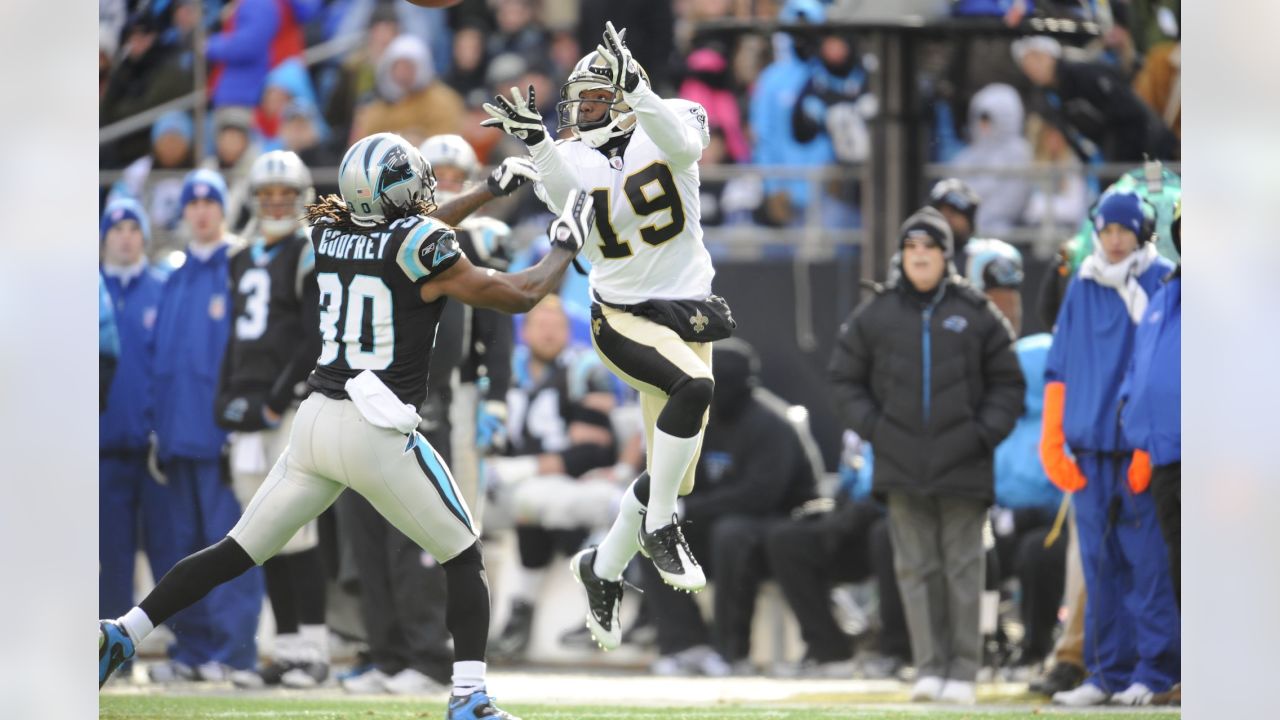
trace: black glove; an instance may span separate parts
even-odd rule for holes
[[[540,175],[532,159],[526,156],[516,156],[507,158],[491,172],[487,180],[487,186],[490,193],[497,197],[502,197],[510,194],[526,183],[539,181]]]
[[[563,212],[550,223],[548,234],[551,244],[568,250],[575,255],[580,251],[590,231],[595,216],[592,195],[577,189],[571,190],[565,201]]]
[[[597,47],[596,51],[605,62],[604,66],[597,67],[596,70],[610,77],[615,86],[628,93],[636,90],[641,82],[643,71],[633,58],[630,51],[624,43],[625,29],[620,33],[615,30],[611,21],[607,21],[603,37],[603,43]]]
[[[527,102],[517,87],[511,87],[511,101],[500,95],[495,96],[495,104],[485,103],[482,108],[492,117],[482,122],[482,126],[491,127],[499,127],[505,132],[521,140],[528,145],[536,145],[546,138],[546,129],[536,105],[534,87],[531,83],[528,87],[528,97]]]

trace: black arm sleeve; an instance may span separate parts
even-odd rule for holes
[[[801,143],[809,142],[825,129],[819,121],[808,114],[804,108],[806,98],[812,96],[818,96],[814,91],[811,78],[797,98],[792,114],[792,130],[795,140]]]
[[[567,475],[576,478],[594,469],[613,465],[616,459],[616,452],[614,447],[592,443],[579,443],[568,448],[560,453]]]
[[[836,410],[845,428],[852,429],[864,438],[870,439],[881,412],[871,392],[870,381],[872,362],[872,352],[864,331],[866,316],[874,299],[855,310],[840,329],[828,370]]]
[[[272,386],[266,400],[266,405],[276,414],[283,414],[293,401],[297,385],[305,381],[315,364],[321,350],[322,340],[319,327],[319,292],[315,273],[311,272],[303,281],[303,291],[301,299],[301,324],[304,334],[303,339],[290,360]]]
[[[982,372],[986,393],[975,417],[988,448],[994,449],[1012,430],[1023,411],[1026,383],[1014,348],[1012,329],[994,307],[989,306],[989,328],[985,340]]]

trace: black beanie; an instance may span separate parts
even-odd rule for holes
[[[954,241],[950,227],[945,217],[940,211],[933,207],[926,206],[918,210],[906,219],[901,227],[899,239],[899,251],[903,248],[908,237],[920,234],[928,235],[938,245],[943,249],[945,257],[952,258],[954,251]]]

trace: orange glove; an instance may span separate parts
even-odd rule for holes
[[[1135,449],[1128,472],[1128,484],[1134,494],[1140,494],[1146,491],[1149,487],[1152,475],[1152,469],[1148,452]]]
[[[1067,455],[1065,448],[1066,443],[1063,428],[1063,417],[1066,391],[1065,384],[1059,381],[1047,383],[1045,388],[1042,433],[1040,452],[1042,463],[1046,473],[1055,486],[1067,493],[1072,493],[1083,489],[1088,482],[1072,458]]]

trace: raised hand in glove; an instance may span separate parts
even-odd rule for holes
[[[552,245],[563,248],[576,255],[581,249],[589,233],[594,220],[595,212],[591,195],[575,188],[569,194],[565,200],[561,214],[551,222],[548,231],[548,236]]]
[[[625,29],[620,33],[615,30],[610,20],[606,25],[603,37],[603,43],[595,48],[601,59],[605,62],[605,66],[599,67],[598,70],[611,78],[613,85],[628,93],[637,90],[642,79],[643,71],[633,58],[630,51],[624,43]]]
[[[534,87],[531,83],[528,87],[528,96],[527,101],[517,87],[511,87],[511,101],[500,95],[495,96],[495,104],[485,103],[482,108],[492,117],[480,123],[483,127],[499,127],[505,132],[521,140],[530,146],[539,144],[546,136],[546,129],[536,103]]]
[[[487,186],[490,193],[497,197],[502,197],[510,194],[523,185],[529,182],[536,182],[541,178],[532,159],[526,156],[513,156],[506,159],[492,171],[487,180]]]

